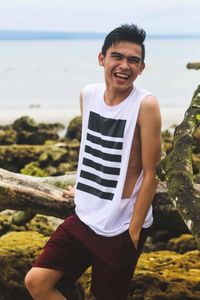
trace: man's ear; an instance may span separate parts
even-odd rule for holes
[[[101,53],[99,53],[98,58],[99,64],[100,66],[104,66],[104,55]]]
[[[140,70],[139,75],[142,73],[145,68],[145,63],[143,61],[140,67]]]

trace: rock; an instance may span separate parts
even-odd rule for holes
[[[130,287],[129,300],[143,300],[141,299],[158,300],[195,300],[200,299],[200,252],[197,250],[183,254],[167,251],[160,251],[152,253],[144,254],[140,258],[136,269],[135,276],[133,279]]]
[[[174,251],[180,253],[184,253],[193,250],[197,250],[197,244],[194,238],[191,234],[184,234],[179,237],[171,239],[169,241],[167,245],[167,249],[171,251]]]
[[[11,145],[16,143],[17,139],[17,135],[16,131],[11,128],[5,130],[1,129],[0,130],[0,145]]]
[[[38,127],[35,121],[31,118],[27,116],[24,116],[20,118],[16,120],[15,120],[12,126],[14,130],[18,131],[16,132],[25,131],[32,132],[37,131]]]
[[[81,137],[82,120],[81,116],[79,116],[72,119],[72,120],[69,124],[67,130],[66,136],[65,137],[70,140],[77,139],[80,143]]]
[[[18,300],[27,300],[32,299],[29,295],[24,286],[24,277],[26,273],[30,268],[36,256],[38,256],[41,251],[44,244],[48,238],[36,232],[17,232],[19,233],[13,232],[5,235],[0,238],[0,300],[9,300],[13,299]]]
[[[59,136],[58,131],[63,130],[64,126],[60,123],[50,124],[39,123],[38,125],[32,118],[25,116],[18,119],[13,123],[12,127],[17,133],[17,144],[25,144],[36,145],[40,145],[44,144],[46,140],[54,140],[54,141],[59,139]]]
[[[67,144],[65,141],[65,148],[63,144],[58,143],[51,145],[22,145],[0,146],[0,168],[6,169],[6,170],[18,173],[23,169],[23,174],[34,176],[47,176],[64,175],[68,171],[75,170],[77,166],[79,149],[79,143],[75,142],[69,143]],[[64,165],[62,164],[66,164],[66,170],[64,170]]]

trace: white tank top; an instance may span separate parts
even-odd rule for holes
[[[136,124],[139,112],[141,102],[150,92],[144,90],[134,85],[133,90],[125,100],[118,105],[110,106],[105,103],[104,98],[105,84],[92,84],[86,86],[83,90],[82,136],[80,150],[76,184],[75,197],[76,213],[82,221],[98,234],[105,236],[114,236],[123,232],[129,228],[130,223],[137,195],[143,179],[143,173],[142,171],[136,183],[130,198],[122,199],[122,195],[126,177],[129,159]],[[152,211],[152,207],[150,207],[144,223],[143,227],[147,228],[153,223]]]

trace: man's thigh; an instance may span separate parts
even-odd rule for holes
[[[72,283],[76,281],[91,264],[91,260],[89,251],[72,235],[74,230],[78,236],[83,234],[82,229],[76,219],[76,216],[71,216],[64,221],[57,229],[53,234],[45,246],[43,251],[36,261],[33,267],[48,269],[57,270],[63,272],[65,279]]]

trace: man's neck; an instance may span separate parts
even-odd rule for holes
[[[125,91],[121,91],[114,89],[106,87],[106,89],[104,95],[104,100],[106,104],[112,106],[120,104],[122,102],[129,96],[133,89],[133,86],[129,89]]]

